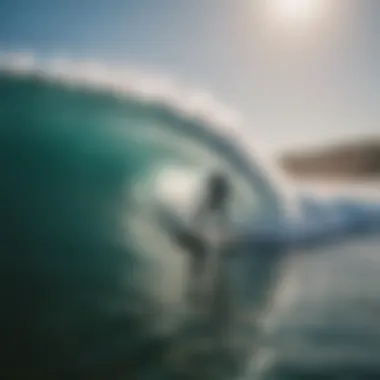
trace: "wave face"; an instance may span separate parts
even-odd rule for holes
[[[80,81],[77,76],[63,75],[61,69],[49,74],[41,70],[18,70],[2,70],[0,76],[0,161],[2,165],[2,210],[0,218],[1,272],[3,304],[1,344],[7,347],[3,368],[8,378],[36,377],[40,378],[76,376],[83,378],[118,378],[122,375],[137,376],[148,368],[165,372],[165,361],[160,355],[165,349],[169,339],[183,319],[181,313],[184,295],[186,268],[183,256],[162,231],[154,218],[154,209],[164,204],[186,215],[190,214],[200,190],[199,183],[210,170],[222,167],[234,182],[236,194],[232,208],[233,221],[249,225],[255,221],[279,222],[281,213],[278,197],[252,157],[247,158],[242,149],[222,132],[217,132],[218,123],[194,112],[186,111],[166,96],[153,96],[126,86],[127,91],[121,91],[117,80],[111,88],[102,82]],[[250,276],[247,272],[245,287],[250,288]]]

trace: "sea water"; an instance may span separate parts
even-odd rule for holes
[[[1,244],[2,344],[7,348],[3,368],[11,379],[24,375],[73,377],[110,378],[161,378],[171,374],[170,361],[167,357],[172,341],[186,316],[182,313],[186,289],[186,266],[183,255],[158,225],[154,210],[164,204],[182,213],[185,220],[194,201],[192,193],[197,191],[197,183],[211,170],[222,165],[230,175],[237,193],[232,215],[236,221],[259,220],[269,214],[273,221],[277,211],[276,197],[262,180],[240,162],[238,156],[209,130],[212,124],[201,118],[186,115],[162,98],[145,101],[137,91],[121,96],[117,84],[113,91],[76,86],[76,77],[56,81],[37,70],[32,74],[17,70],[0,74],[0,152],[2,179]],[[265,376],[278,379],[317,378],[361,379],[376,374],[380,360],[380,330],[378,237],[338,244],[335,248],[294,253],[281,270],[276,281],[258,281],[273,266],[269,255],[264,257],[250,252],[235,266],[240,283],[241,299],[250,305],[249,298],[264,294],[263,288],[277,284],[273,291],[273,305],[260,328],[267,333],[265,342],[254,327],[260,310],[244,310],[248,321],[245,337],[254,347],[238,372],[247,379]],[[211,363],[226,373],[223,360]],[[213,372],[215,378],[223,378],[221,373]]]

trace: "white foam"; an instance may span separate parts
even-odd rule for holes
[[[189,117],[198,118],[213,126],[220,132],[231,134],[231,137],[236,137],[244,128],[237,112],[222,105],[211,95],[205,91],[191,89],[187,86],[179,83],[172,78],[142,73],[137,70],[126,67],[119,67],[92,61],[78,61],[62,58],[41,59],[29,52],[0,52],[0,70],[15,75],[31,75],[38,76],[44,79],[62,83],[68,86],[75,86],[82,89],[101,90],[113,93],[120,96],[127,95],[139,98],[143,101],[154,101],[168,106],[184,113]]]

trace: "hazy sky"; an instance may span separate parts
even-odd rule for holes
[[[185,82],[209,91],[224,103],[238,110],[262,144],[275,148],[304,143],[311,144],[342,136],[372,135],[380,133],[380,0],[314,0],[321,4],[321,9],[309,12],[305,4],[304,14],[281,14],[277,0],[42,0],[2,0],[0,4],[0,50],[30,50],[40,55],[58,55],[136,65],[141,65],[147,70],[177,77]],[[313,0],[290,0],[295,4]]]

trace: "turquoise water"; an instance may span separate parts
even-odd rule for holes
[[[128,93],[121,95],[101,89],[94,90],[48,80],[40,75],[10,75],[3,72],[0,76],[0,162],[2,175],[0,224],[1,290],[2,304],[0,341],[3,346],[2,369],[5,378],[125,378],[168,378],[171,370],[167,357],[173,338],[187,316],[183,314],[186,267],[182,253],[163,231],[155,218],[155,209],[165,206],[189,216],[200,192],[199,183],[213,169],[223,167],[235,185],[232,216],[237,226],[262,222],[279,223],[281,207],[274,191],[255,162],[246,158],[228,139],[218,137],[210,123],[201,118],[185,114],[172,105]],[[274,295],[277,302],[267,322],[270,339],[265,344],[279,368],[278,379],[296,378],[309,368],[305,378],[311,378],[310,371],[320,371],[330,377],[351,367],[372,370],[379,361],[380,347],[377,337],[378,303],[377,297],[379,265],[376,252],[377,240],[365,240],[307,255],[294,256],[284,268],[284,280]],[[263,290],[275,284],[269,276],[277,268],[275,250],[262,257],[253,250],[236,264],[235,273],[240,281],[235,289],[250,320],[244,325],[246,338],[257,349],[256,315],[266,306]],[[255,358],[252,369],[248,355],[244,364],[250,379],[259,366]],[[213,365],[227,371],[226,362],[219,358]]]
[[[183,319],[186,266],[184,255],[159,225],[155,212],[159,207],[165,207],[189,216],[201,190],[197,184],[212,170],[222,167],[234,183],[235,191],[231,216],[236,223],[266,219],[275,222],[279,212],[276,198],[259,170],[254,168],[235,147],[212,131],[210,124],[162,102],[143,99],[135,94],[117,94],[45,79],[39,75],[13,75],[2,73],[0,79],[0,98],[2,185],[1,246],[4,318],[3,341],[9,348],[5,366],[15,377],[27,373],[59,375],[113,370],[127,373],[155,367],[160,361],[158,353],[166,350],[155,345],[165,346]],[[141,363],[134,369],[131,363],[139,355]]]

